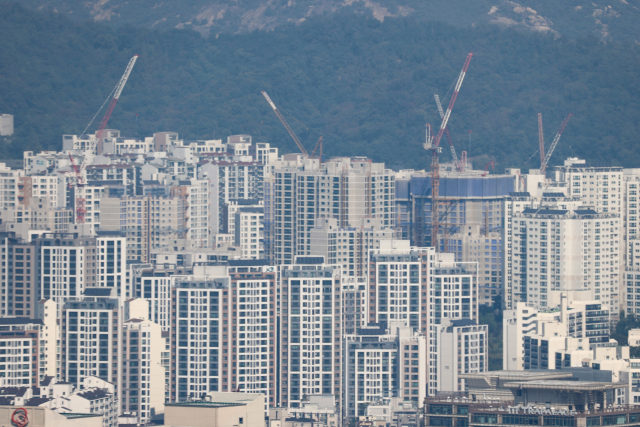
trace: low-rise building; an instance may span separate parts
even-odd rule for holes
[[[240,426],[251,427],[265,427],[265,395],[255,393],[210,392],[205,395],[203,400],[189,401],[178,403],[165,403],[165,418],[164,425],[169,426],[196,427],[236,427]]]

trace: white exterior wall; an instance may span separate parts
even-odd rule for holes
[[[601,301],[611,307],[618,307],[620,259],[620,220],[617,215],[572,216],[570,211],[565,214],[522,214],[513,216],[513,233],[511,237],[514,252],[523,255],[518,259],[514,259],[511,275],[506,281],[512,288],[512,292],[519,292],[528,305],[538,308],[555,307],[559,302],[559,292],[570,292],[572,299]]]
[[[128,408],[124,412],[136,413],[138,423],[144,424],[164,413],[165,381],[165,369],[162,365],[162,352],[164,351],[165,341],[162,337],[162,330],[160,326],[148,320],[140,321],[133,320],[123,323],[123,330],[124,344],[129,350],[129,359],[123,356],[122,397],[122,404]],[[136,337],[131,337],[132,330],[138,333]],[[136,407],[135,411],[131,408],[133,403]],[[135,354],[135,358],[130,356]]]
[[[126,282],[127,239],[124,237],[98,237],[96,241],[97,257],[96,255],[97,269],[96,286],[101,287],[109,287],[116,288],[118,296],[127,297]]]
[[[465,392],[465,381],[459,378],[459,374],[472,373],[479,373],[488,371],[488,325],[476,325],[454,326],[448,322],[444,322],[437,328],[438,341],[440,348],[438,363],[437,392]]]

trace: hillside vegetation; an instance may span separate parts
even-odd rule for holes
[[[40,10],[53,11],[81,21],[92,20],[118,25],[135,25],[158,29],[177,28],[194,29],[206,34],[233,33],[272,29],[287,23],[299,23],[313,17],[328,16],[343,12],[361,14],[382,21],[387,18],[407,16],[420,21],[440,21],[461,26],[480,25],[489,23],[539,32],[548,32],[558,36],[570,37],[594,35],[605,40],[631,40],[640,41],[640,28],[637,24],[640,17],[640,3],[636,0],[617,0],[606,2],[587,0],[570,0],[566,1],[548,0],[441,0],[176,0],[169,1],[143,0],[21,0],[22,4]]]
[[[538,167],[536,158],[525,164],[537,148],[537,112],[542,112],[548,141],[568,112],[574,114],[550,163],[555,164],[568,155],[585,157],[588,161],[633,166],[640,164],[640,153],[636,150],[640,120],[639,47],[632,43],[603,43],[594,37],[570,40],[549,35],[535,35],[489,26],[461,29],[442,23],[421,23],[407,18],[379,20],[350,14],[309,20],[299,26],[285,25],[273,31],[203,38],[196,32],[175,30],[159,31],[129,27],[117,28],[93,23],[78,23],[56,14],[37,13],[6,2],[0,8],[0,113],[14,114],[17,133],[11,142],[0,146],[5,156],[21,157],[23,150],[60,149],[62,133],[81,133],[117,82],[132,54],[141,55],[108,126],[121,129],[126,136],[145,136],[158,131],[176,131],[186,138],[220,138],[239,133],[253,134],[256,140],[272,143],[286,151],[294,151],[294,144],[259,92],[265,90],[282,110],[298,120],[288,119],[302,141],[310,148],[323,135],[325,155],[365,155],[394,167],[423,168],[430,162],[422,147],[425,123],[440,124],[432,95],[438,92],[446,106],[454,82],[468,52],[475,52],[450,122],[458,152],[468,148],[468,131],[472,129],[471,156],[481,169],[489,158],[496,158],[498,170],[504,167]]]

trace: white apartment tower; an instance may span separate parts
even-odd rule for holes
[[[293,408],[299,407],[305,396],[321,394],[341,395],[342,378],[341,374],[342,360],[342,297],[339,270],[325,264],[321,257],[298,257],[295,264],[281,266],[281,278],[280,291],[281,305],[280,326],[281,388],[280,405]]]
[[[267,259],[273,259],[276,264],[291,264],[297,255],[303,255],[311,251],[311,240],[310,229],[319,226],[318,219],[336,218],[340,227],[357,227],[362,218],[380,218],[383,226],[393,227],[395,223],[395,176],[393,171],[384,168],[384,164],[375,163],[363,158],[336,158],[319,165],[316,161],[309,160],[304,162],[304,166],[276,168],[274,174],[274,181],[270,185],[271,196],[265,202],[265,211],[269,225],[266,229],[273,241],[272,253],[267,254]]]
[[[128,413],[137,418],[137,423],[144,425],[164,414],[164,397],[165,369],[162,365],[161,359],[165,344],[165,340],[162,336],[161,327],[155,323],[144,319],[131,319],[124,322],[122,326],[122,383],[121,413]]]
[[[438,363],[437,390],[441,393],[457,393],[465,391],[465,381],[458,375],[470,373],[480,373],[488,371],[488,325],[479,325],[471,319],[460,319],[458,320],[445,320],[437,327],[438,343],[440,349]]]
[[[560,292],[567,293],[572,300],[597,300],[610,307],[619,307],[620,267],[620,219],[618,214],[601,213],[585,208],[540,207],[529,208],[511,217],[512,227],[506,230],[507,238],[507,261],[506,292],[508,297],[507,308],[512,307],[515,301],[521,301],[532,307],[542,309],[560,304]]]

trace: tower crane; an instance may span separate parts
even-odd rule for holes
[[[301,153],[308,156],[308,152],[307,151],[302,144],[291,128],[274,103],[265,91],[261,91],[262,94],[269,104],[288,132],[296,144]]]
[[[318,151],[318,157],[317,157],[320,161],[321,163],[322,159],[323,139],[323,138],[324,137],[320,136],[319,140],[318,140],[312,153],[310,157],[311,159],[315,158],[316,151],[317,153]]]
[[[472,57],[474,53],[469,53],[467,56],[461,72],[456,83],[454,91],[441,123],[438,133],[432,141],[429,137],[424,145],[425,149],[430,150],[432,154],[431,170],[432,186],[432,233],[431,244],[438,249],[437,238],[440,225],[439,222],[439,169],[439,156],[441,152],[440,142],[453,108]]]
[[[445,127],[445,133],[447,138],[451,153],[454,166],[458,172],[463,172],[461,162],[459,162],[457,156],[450,133],[449,128]],[[434,96],[437,106],[440,117],[442,120],[444,117],[444,113],[439,96],[436,93]]]
[[[135,54],[130,60],[123,75],[117,84],[114,90],[114,95],[97,131],[93,140],[92,140],[80,165],[76,165],[72,155],[69,154],[70,161],[75,175],[75,182],[72,186],[77,189],[85,185],[82,177],[88,163],[88,158],[92,156],[101,137],[118,100],[133,68],[139,56]],[[77,197],[76,193],[76,223],[84,223],[86,211],[86,199],[83,197]]]
[[[541,170],[544,174],[550,158],[559,141],[562,134],[569,120],[572,116],[571,112],[564,120],[561,125],[551,144],[551,145],[544,158],[541,165]]]

